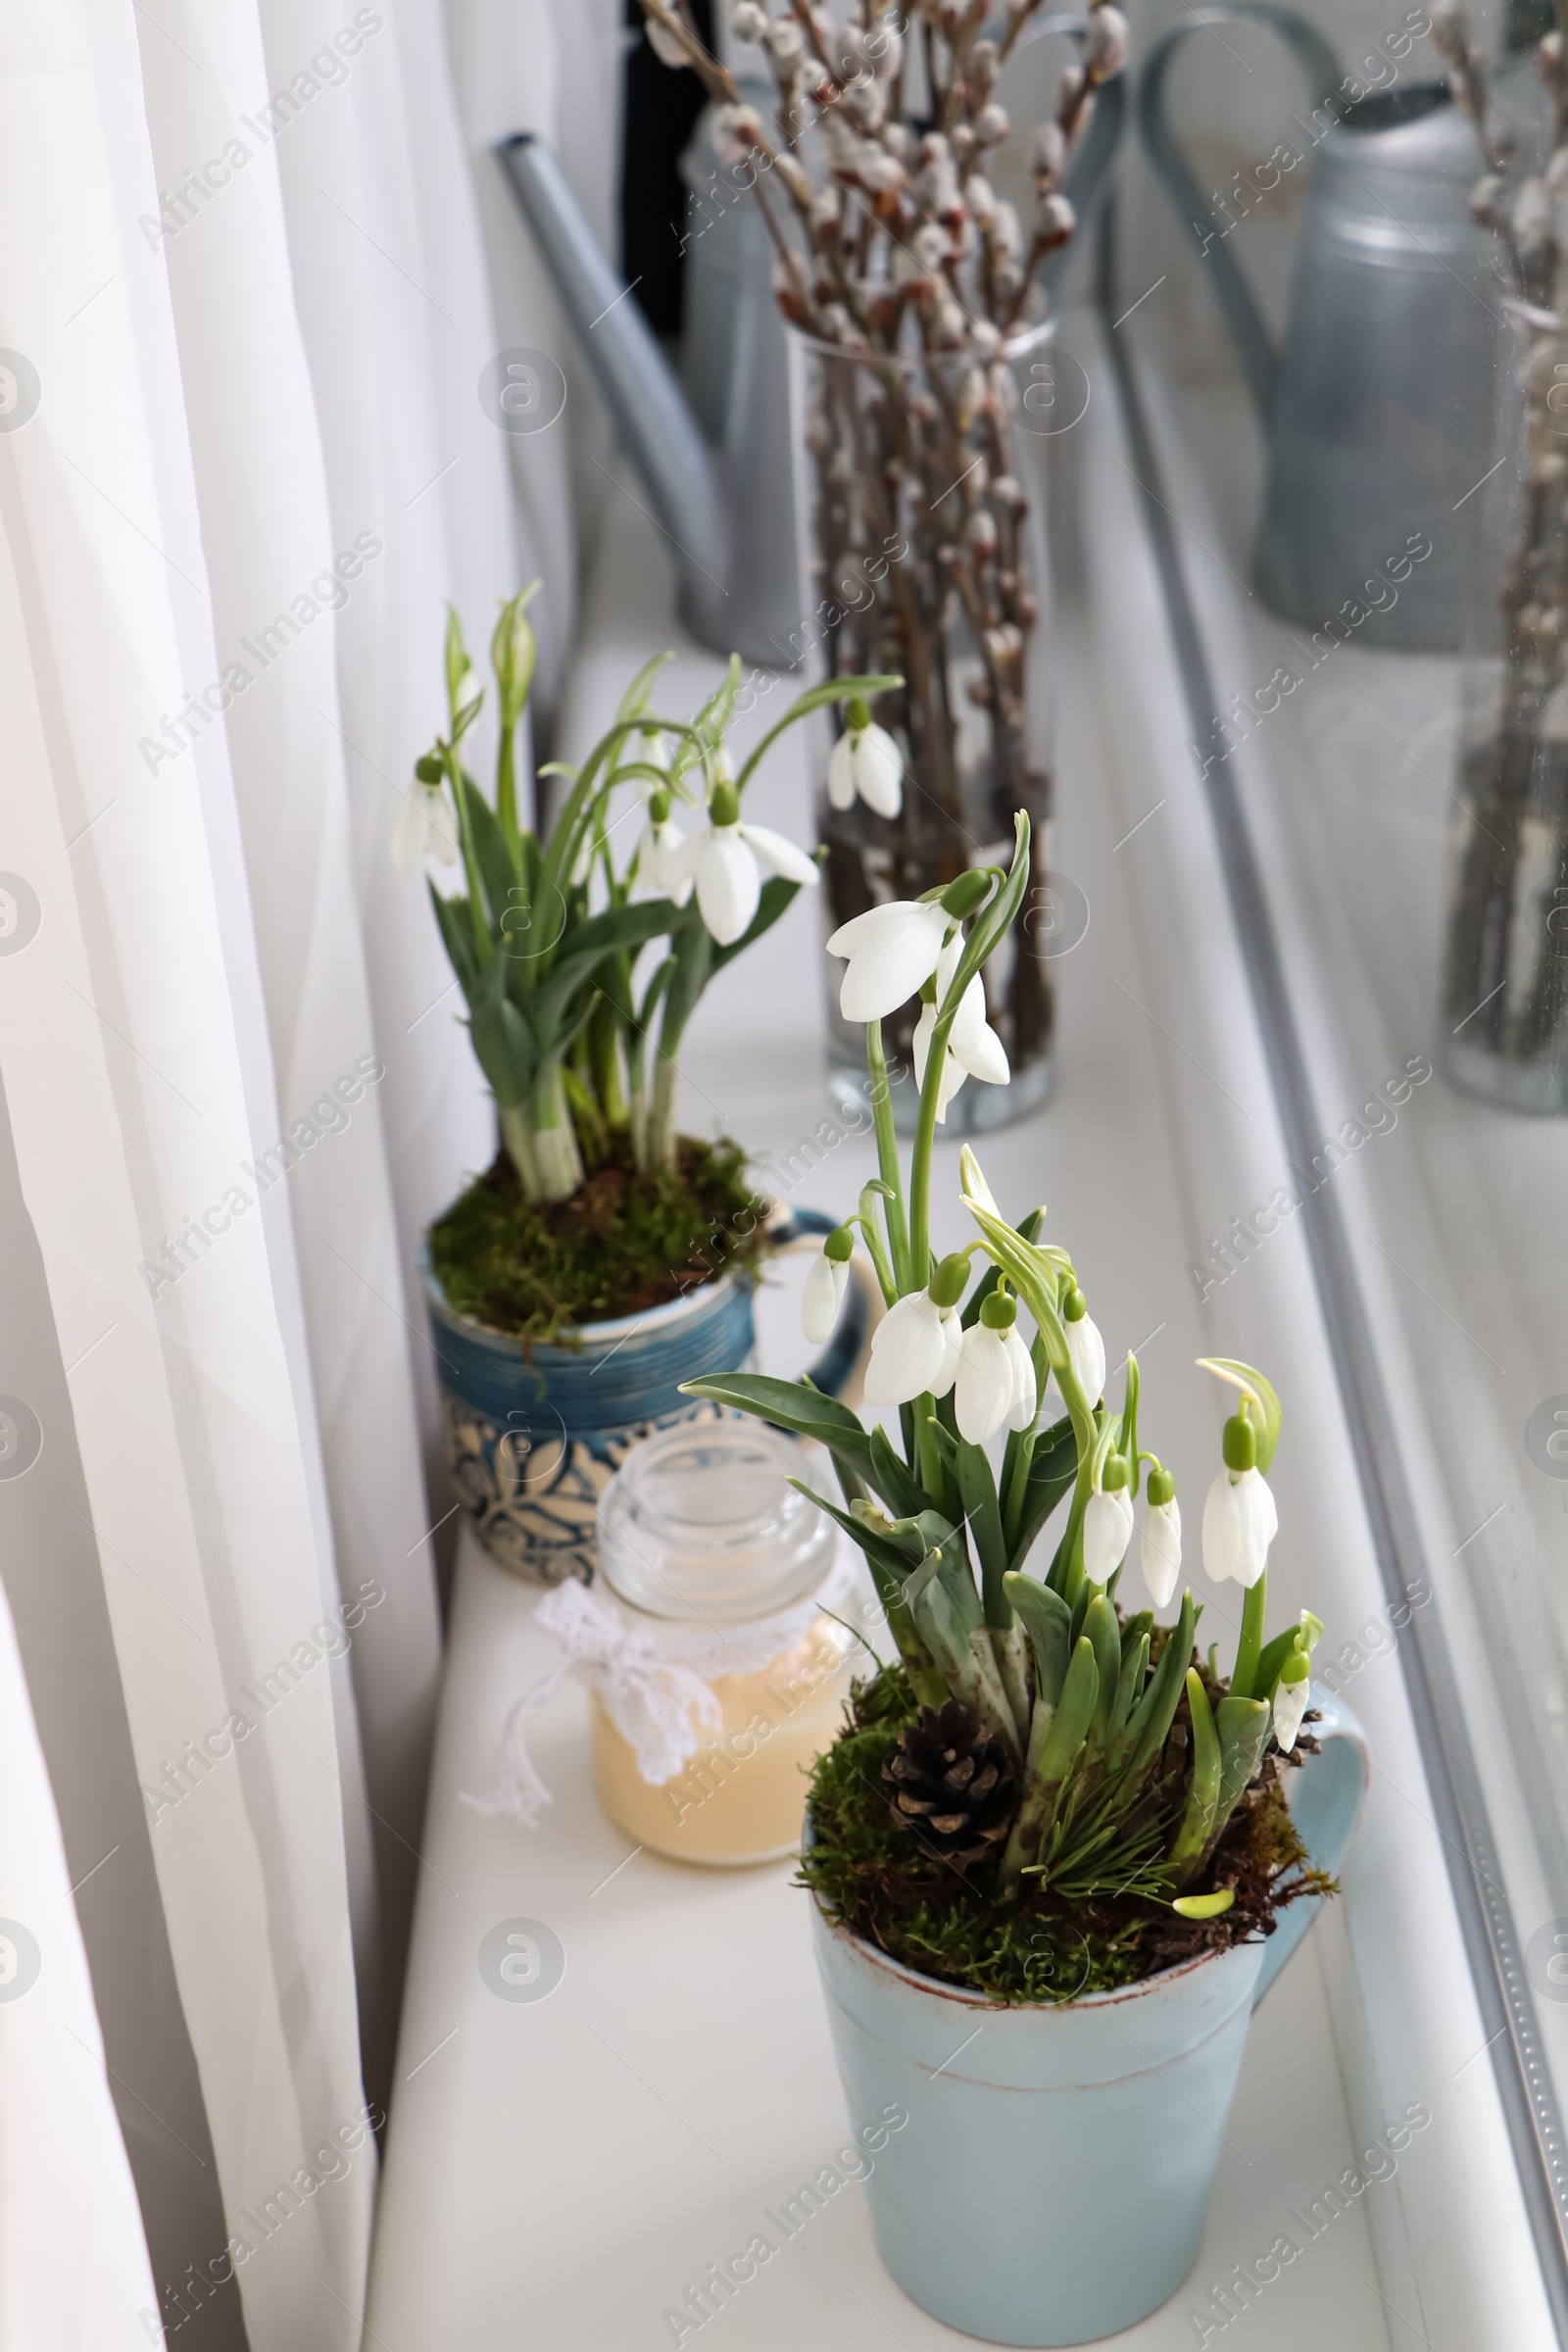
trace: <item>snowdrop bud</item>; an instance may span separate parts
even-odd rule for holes
[[[843,1226],[827,1237],[821,1254],[814,1260],[808,1275],[803,1298],[803,1325],[806,1338],[814,1346],[824,1346],[832,1336],[849,1279],[850,1261],[853,1250],[853,1234]]]
[[[955,1308],[960,1301],[969,1280],[969,1266],[967,1256],[962,1251],[950,1254],[941,1260],[930,1282],[928,1295],[943,1312]]]
[[[1088,1402],[1093,1406],[1102,1396],[1105,1374],[1105,1351],[1102,1339],[1087,1310],[1087,1302],[1081,1291],[1075,1288],[1068,1296],[1062,1311],[1070,1364]]]
[[[1293,1749],[1307,1706],[1310,1687],[1308,1657],[1299,1649],[1294,1649],[1287,1657],[1282,1667],[1273,1701],[1273,1729],[1280,1747],[1288,1752]]]
[[[1148,1490],[1149,1504],[1141,1545],[1140,1564],[1145,1585],[1155,1607],[1164,1607],[1175,1593],[1181,1566],[1181,1520],[1172,1474],[1160,1467],[1151,1473]]]

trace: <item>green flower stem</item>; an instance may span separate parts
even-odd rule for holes
[[[874,1268],[886,1305],[895,1303],[900,1294],[895,1273],[882,1238],[870,1217],[858,1215],[847,1221],[858,1229]]]
[[[442,759],[458,820],[461,847],[467,887],[468,908],[478,965],[482,971],[494,959],[495,948],[486,916],[479,870],[466,795],[463,789],[463,771],[455,746],[443,746]]]
[[[569,1199],[583,1182],[584,1170],[560,1060],[554,1057],[542,1067],[533,1088],[533,1142],[540,1181],[540,1198],[547,1200]]]
[[[927,1393],[916,1397],[912,1404],[914,1450],[910,1457],[910,1467],[915,1469],[927,1494],[938,1507],[942,1507],[946,1497],[946,1482],[942,1458],[935,1434],[935,1403],[931,1395]]]
[[[532,1126],[525,1109],[520,1105],[509,1106],[498,1104],[499,1123],[503,1141],[517,1174],[525,1199],[535,1202],[544,1197]]]
[[[1242,1624],[1236,1659],[1230,1682],[1230,1696],[1249,1699],[1254,1695],[1263,1643],[1267,1590],[1266,1566],[1252,1585],[1244,1593]]]
[[[866,1054],[877,1149],[879,1177],[888,1190],[882,1203],[896,1284],[894,1298],[914,1286],[910,1273],[909,1246],[905,1214],[901,1173],[886,1061],[879,1020],[866,1024]]]
[[[959,1000],[956,983],[944,1007],[939,1012],[929,1045],[924,1084],[921,1089],[917,1124],[910,1154],[909,1230],[909,1288],[923,1286],[931,1279],[932,1263],[929,1236],[929,1209],[931,1167],[937,1113],[949,1036],[956,1014]]]

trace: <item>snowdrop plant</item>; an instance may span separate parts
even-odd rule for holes
[[[674,1166],[677,1056],[684,1030],[709,981],[777,921],[799,889],[817,882],[814,860],[781,835],[743,816],[745,794],[772,743],[809,711],[896,687],[894,676],[841,677],[804,693],[736,768],[726,738],[742,680],[739,661],[692,721],[660,716],[651,704],[662,655],[633,678],[610,726],[579,767],[550,762],[539,775],[562,783],[554,819],[537,831],[520,820],[516,770],[517,735],[531,689],[536,648],[526,610],[537,583],[505,604],[489,649],[500,712],[495,797],[489,800],[466,766],[464,747],[485,698],[454,612],[449,615],[445,651],[448,725],[418,761],[393,825],[393,860],[406,871],[435,860],[460,867],[463,885],[450,893],[429,887],[444,945],[466,1003],[470,1041],[497,1102],[502,1138],[528,1201],[568,1200],[607,1152],[613,1130],[627,1129],[637,1169]],[[612,801],[634,786],[643,818],[628,858],[617,860]]]
[[[1011,868],[976,868],[922,901],[883,906],[838,934],[844,1008],[863,1022],[880,1170],[808,1277],[804,1315],[811,1337],[827,1330],[854,1246],[864,1248],[886,1298],[865,1380],[865,1404],[897,1409],[899,1439],[809,1386],[739,1373],[694,1381],[688,1391],[819,1442],[833,1458],[844,1499],[824,1506],[863,1553],[910,1690],[926,1711],[892,1766],[895,1813],[931,1855],[992,1870],[986,1899],[1035,1882],[1070,1901],[1129,1893],[1206,1921],[1229,1908],[1229,1887],[1203,1885],[1233,1813],[1259,1781],[1271,1745],[1294,1747],[1306,1710],[1310,1652],[1322,1627],[1309,1615],[1265,1643],[1266,1555],[1278,1519],[1265,1478],[1281,1429],[1279,1399],[1259,1372],[1225,1358],[1204,1361],[1239,1393],[1202,1520],[1207,1573],[1243,1583],[1242,1627],[1229,1678],[1194,1650],[1200,1604],[1185,1591],[1173,1625],[1157,1625],[1150,1607],[1125,1615],[1115,1600],[1146,1495],[1140,1561],[1155,1608],[1173,1601],[1183,1563],[1175,1476],[1144,1443],[1139,1364],[1126,1356],[1118,1410],[1107,1397],[1105,1350],[1069,1252],[1043,1238],[1043,1208],[1013,1224],[1002,1212],[969,1147],[959,1154],[960,1193],[975,1238],[938,1257],[930,1234],[933,1153],[952,1040],[1019,908],[1029,868],[1029,821],[1019,814]],[[910,990],[930,982],[932,1022],[906,1176],[892,1128],[881,1024]],[[930,1796],[929,1753],[944,1743],[962,1768]],[[1041,1426],[1048,1379],[1062,1402],[1059,1418]]]

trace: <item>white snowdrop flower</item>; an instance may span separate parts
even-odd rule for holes
[[[986,1298],[977,1320],[961,1337],[959,1364],[955,1387],[955,1410],[959,1435],[973,1445],[983,1445],[1010,1419],[1018,1387],[1017,1359],[1009,1342],[1015,1339],[1016,1302],[999,1290]],[[1027,1366],[1027,1349],[1022,1352]]]
[[[1247,1588],[1252,1586],[1263,1572],[1270,1544],[1278,1528],[1278,1514],[1272,1494],[1255,1462],[1255,1432],[1249,1421],[1238,1415],[1226,1421],[1224,1433],[1224,1465],[1213,1480],[1205,1499],[1201,1541],[1204,1570],[1215,1583],[1230,1578]]]
[[[928,1290],[907,1294],[891,1307],[874,1333],[864,1386],[865,1401],[872,1405],[898,1405],[909,1402],[922,1394],[943,1396],[953,1388],[959,1368],[962,1335],[957,1308],[968,1274],[966,1259],[959,1255],[943,1260]]]
[[[854,1238],[847,1228],[841,1228],[827,1237],[821,1253],[814,1259],[807,1277],[802,1303],[803,1328],[808,1341],[814,1346],[824,1346],[833,1335],[849,1279]]]
[[[1088,1402],[1092,1407],[1103,1394],[1106,1363],[1103,1340],[1089,1314],[1081,1291],[1074,1290],[1066,1300],[1064,1308],[1064,1327],[1070,1364]]]
[[[1085,1573],[1097,1585],[1104,1585],[1123,1561],[1132,1537],[1132,1513],[1125,1488],[1092,1493],[1083,1522],[1083,1549]]]
[[[1007,1416],[1007,1425],[1012,1432],[1022,1433],[1031,1429],[1037,1416],[1038,1391],[1032,1352],[1014,1323],[1004,1336],[1013,1371],[1013,1394]]]
[[[744,935],[758,909],[763,869],[805,886],[816,884],[817,866],[802,850],[771,829],[740,822],[738,799],[731,784],[722,779],[715,785],[709,807],[709,824],[702,832],[684,838],[662,858],[662,869],[666,889],[672,892],[688,879],[694,881],[702,919],[718,946],[731,946]]]
[[[692,877],[677,867],[672,876],[670,865],[687,839],[671,820],[668,793],[656,792],[649,801],[647,816],[636,847],[637,880],[634,896],[639,899],[667,897],[678,906],[685,907],[694,888]]]
[[[951,920],[940,902],[892,902],[873,907],[838,928],[827,941],[828,953],[850,959],[841,988],[841,1011],[847,1020],[861,1022],[885,1018],[918,991],[935,969]]]
[[[1297,1649],[1287,1658],[1275,1690],[1273,1705],[1273,1728],[1280,1747],[1288,1752],[1293,1749],[1308,1703],[1310,1688],[1308,1665],[1303,1653]],[[1287,1681],[1286,1675],[1296,1667],[1299,1668],[1298,1679]]]
[[[1149,1504],[1141,1543],[1140,1561],[1143,1581],[1155,1607],[1164,1607],[1174,1594],[1181,1570],[1181,1516],[1170,1472],[1157,1468],[1149,1476]]]
[[[903,761],[896,739],[883,728],[871,721],[864,703],[853,702],[849,710],[850,724],[834,744],[828,762],[827,785],[830,802],[837,810],[848,810],[858,797],[882,817],[895,818],[902,808]]]
[[[417,775],[401,797],[392,829],[391,854],[396,870],[406,873],[417,871],[428,855],[448,864],[455,861],[460,852],[455,819],[441,783],[429,783]]]
[[[1007,1084],[1011,1074],[1003,1043],[987,1022],[984,984],[977,973],[966,987],[951,1030],[939,1093],[937,1121],[945,1121],[947,1105],[969,1074],[992,1084]],[[916,1085],[923,1088],[926,1062],[942,1001],[950,987],[962,953],[963,941],[957,933],[941,950],[934,981],[936,1001],[923,1005],[912,1041]]]

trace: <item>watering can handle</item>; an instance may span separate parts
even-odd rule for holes
[[[1214,5],[1189,11],[1185,21],[1164,34],[1152,48],[1140,82],[1138,104],[1140,133],[1150,160],[1178,211],[1196,229],[1203,219],[1215,226],[1214,217],[1169,126],[1164,104],[1164,80],[1175,51],[1190,33],[1228,23],[1259,23],[1278,33],[1302,67],[1310,83],[1313,109],[1340,94],[1343,74],[1333,52],[1312,24],[1294,11],[1268,4],[1268,0],[1216,0]],[[1215,298],[1238,352],[1256,410],[1266,429],[1271,414],[1281,362],[1240,269],[1221,240],[1228,231],[1217,231],[1203,248],[1203,261],[1212,270]]]
[[[1370,1768],[1366,1738],[1357,1717],[1333,1693],[1314,1684],[1310,1699],[1320,1718],[1307,1727],[1318,1740],[1318,1752],[1306,1756],[1298,1769],[1286,1775],[1292,1816],[1312,1864],[1332,1875],[1337,1873],[1352,1836],[1368,1787]],[[1302,1895],[1280,1912],[1273,1934],[1267,1939],[1253,1996],[1254,2007],[1279,1975],[1310,1926],[1323,1898]]]

